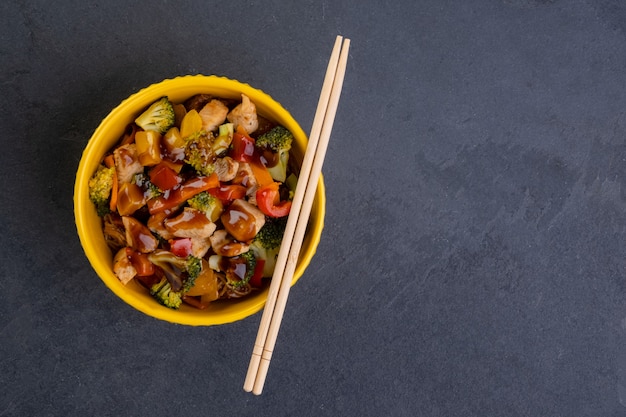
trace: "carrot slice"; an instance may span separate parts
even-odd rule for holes
[[[274,182],[273,178],[266,167],[262,163],[258,158],[254,158],[249,164],[252,171],[259,186],[259,187],[263,187]]]
[[[111,193],[111,197],[110,201],[109,208],[112,212],[116,211],[117,206],[118,188],[118,183],[117,172],[115,168],[113,175],[113,183]],[[114,158],[112,154],[106,156],[104,160],[105,165],[109,168],[115,167]]]

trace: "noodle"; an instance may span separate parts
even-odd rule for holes
[[[247,295],[252,291],[252,287],[248,284],[236,287],[232,286],[224,274],[216,274],[218,281],[218,289],[219,299],[228,299],[239,298],[243,297]]]
[[[114,217],[111,213],[104,216],[103,223],[103,231],[105,240],[110,248],[115,253],[120,249],[127,246],[126,236],[124,227],[122,222],[118,215]]]

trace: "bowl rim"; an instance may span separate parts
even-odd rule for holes
[[[130,306],[151,317],[172,323],[195,326],[209,326],[230,323],[249,317],[262,309],[267,299],[267,288],[263,290],[266,294],[253,303],[246,303],[246,308],[238,308],[233,312],[216,316],[209,314],[202,314],[202,310],[172,310],[162,306],[153,300],[140,299],[117,279],[111,269],[112,258],[107,264],[94,247],[93,238],[88,226],[89,222],[85,215],[85,210],[96,212],[89,200],[87,183],[102,155],[110,146],[104,146],[102,142],[114,144],[119,137],[111,138],[111,134],[105,133],[116,120],[130,117],[130,108],[137,107],[141,104],[143,108],[173,89],[197,87],[198,90],[223,91],[222,96],[245,93],[255,104],[270,107],[275,116],[292,131],[302,155],[306,148],[308,138],[298,123],[284,107],[264,91],[239,81],[221,76],[197,74],[169,78],[140,89],[123,100],[104,117],[89,139],[83,150],[76,174],[73,197],[75,224],[82,249],[96,274],[112,292]],[[298,281],[311,261],[319,244],[324,223],[326,207],[324,176],[320,175],[315,197],[314,208],[317,213],[317,221],[310,223],[308,233],[309,245],[306,251],[303,245],[291,285]],[[216,91],[215,96],[221,96]]]

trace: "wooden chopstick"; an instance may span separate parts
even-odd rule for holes
[[[244,385],[244,390],[249,392],[253,389],[274,310],[295,230],[313,162],[314,156],[321,131],[321,125],[326,112],[338,61],[342,38],[338,36],[329,62],[312,129],[301,167],[300,173],[289,216],[273,274],[265,306],[263,312]]]
[[[347,62],[350,40],[337,36],[331,55],[303,161],[290,212],[271,283],[266,303],[261,320],[244,385],[244,390],[259,395],[262,391],[285,308],[311,210],[338,104]]]

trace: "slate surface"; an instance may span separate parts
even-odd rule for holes
[[[0,232],[0,416],[199,416],[626,416],[625,192],[626,154],[626,6],[618,0],[531,0],[270,2],[74,1],[1,2],[0,49],[0,162],[2,218]],[[113,296],[92,271],[75,234],[72,198],[74,175],[83,147],[101,119],[126,96],[149,84],[178,75],[202,73],[230,76],[265,90],[288,108],[306,131],[310,129],[330,50],[338,33],[352,39],[349,65],[324,172],[328,196],[326,227],[316,255],[301,281],[293,288],[263,396],[256,397],[241,390],[260,314],[234,324],[206,329],[177,326],[146,317]]]

